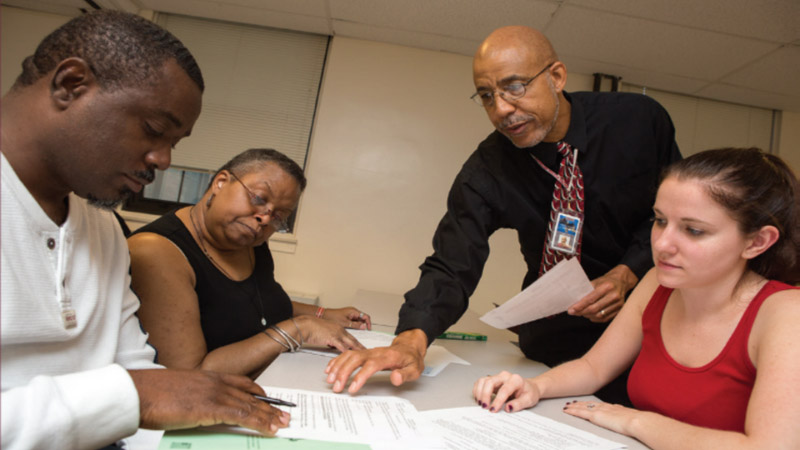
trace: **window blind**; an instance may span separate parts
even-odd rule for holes
[[[160,13],[155,20],[180,39],[192,53],[200,66],[206,84],[201,115],[195,125],[191,136],[182,140],[173,153],[172,163],[176,165],[216,170],[235,155],[249,148],[273,148],[285,154],[304,167],[328,42],[327,36],[200,19]]]

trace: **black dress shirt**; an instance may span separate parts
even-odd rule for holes
[[[468,306],[468,300],[477,286],[489,253],[488,239],[495,230],[506,228],[517,230],[521,250],[528,269],[521,288],[532,283],[538,276],[555,180],[534,161],[532,154],[557,173],[560,160],[555,143],[542,143],[527,149],[518,148],[496,130],[484,140],[463,166],[449,192],[446,212],[433,237],[434,252],[420,267],[422,273],[418,285],[407,293],[400,314],[397,333],[418,327],[426,333],[429,343],[460,318]],[[585,203],[581,264],[591,280],[603,275],[618,264],[626,264],[640,279],[652,265],[649,234],[657,180],[663,167],[681,158],[674,136],[674,127],[666,111],[655,100],[640,94],[583,92],[564,95],[571,104],[570,124],[564,140],[578,150],[578,163],[584,175]],[[522,325],[520,332],[520,346],[529,358],[552,365],[581,356],[595,342],[607,325],[563,314]]]

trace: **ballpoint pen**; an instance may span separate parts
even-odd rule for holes
[[[283,400],[276,398],[265,396],[257,395],[253,394],[254,398],[258,399],[270,404],[275,405],[282,406],[295,407],[298,406],[294,403]]]

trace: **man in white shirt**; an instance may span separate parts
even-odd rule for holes
[[[2,102],[2,191],[1,285],[2,429],[0,433],[2,449],[33,448],[87,449],[102,447],[134,433],[139,428],[172,429],[224,423],[244,426],[269,435],[288,424],[288,415],[252,397],[264,391],[247,378],[206,372],[166,370],[154,363],[155,353],[134,314],[140,303],[130,288],[129,259],[126,241],[109,208],[154,179],[154,169],[167,169],[172,147],[191,130],[201,110],[203,80],[194,58],[174,36],[144,18],[119,12],[99,11],[74,19],[43,39],[34,55],[23,61],[23,72]]]

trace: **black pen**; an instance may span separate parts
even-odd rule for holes
[[[257,395],[253,394],[253,396],[257,399],[273,405],[292,407],[298,406],[294,403],[275,398],[264,396]]]

